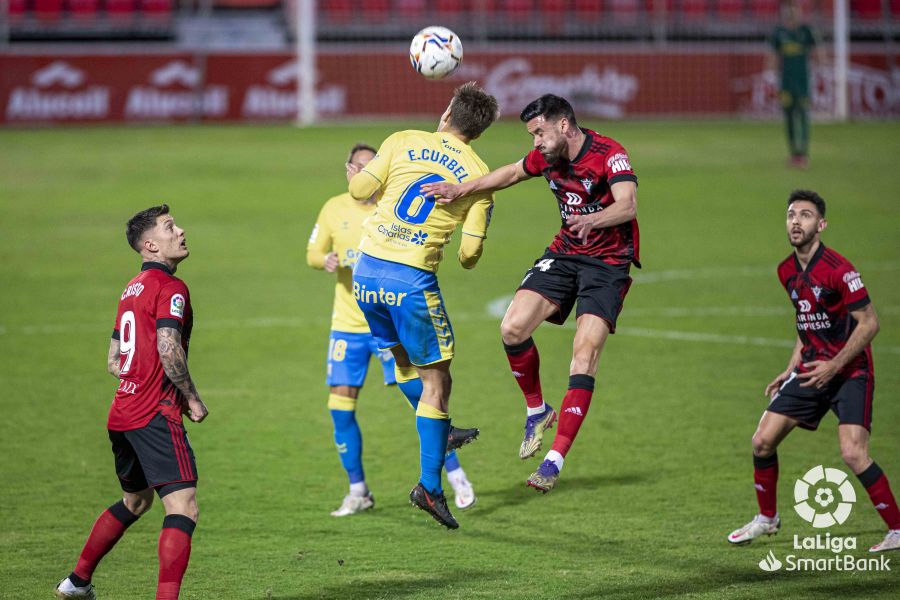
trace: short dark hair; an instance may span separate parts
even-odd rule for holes
[[[152,207],[135,214],[128,222],[126,226],[126,237],[129,244],[134,250],[140,253],[140,244],[143,234],[156,226],[158,216],[169,214],[169,207],[166,203],[161,205]]]
[[[351,149],[348,157],[347,162],[350,163],[357,152],[364,151],[369,151],[373,153],[373,154],[377,154],[377,150],[369,144],[363,143],[356,143]]]
[[[822,217],[824,218],[826,213],[826,204],[824,199],[819,194],[814,191],[798,189],[790,193],[787,204],[789,206],[796,201],[807,201],[813,203]]]
[[[451,113],[449,123],[452,128],[470,139],[474,139],[481,135],[500,115],[498,100],[493,96],[488,94],[472,80],[456,88],[450,106]]]
[[[547,120],[556,121],[564,117],[574,126],[578,126],[572,105],[564,98],[551,94],[545,94],[527,105],[522,111],[520,115],[520,120],[525,123],[539,116],[543,116]]]

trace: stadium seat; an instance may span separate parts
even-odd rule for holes
[[[532,0],[502,0],[501,7],[506,17],[512,21],[519,22],[527,20],[532,16],[533,10],[533,5]]]
[[[679,12],[682,20],[694,22],[706,20],[707,16],[707,9],[706,0],[681,0]]]
[[[105,9],[108,17],[113,20],[123,20],[133,18],[135,11],[135,7],[134,0],[105,0]]]
[[[850,4],[851,11],[851,15],[862,19],[866,19],[870,20],[875,19],[880,19],[882,16],[882,4],[881,0],[852,0]]]
[[[435,10],[438,15],[456,16],[467,12],[471,9],[470,2],[467,0],[437,0],[435,3]]]
[[[614,19],[621,21],[627,21],[631,22],[635,21],[639,18],[641,10],[641,4],[640,0],[607,0],[607,7],[611,13]]]
[[[426,0],[394,0],[394,9],[395,13],[399,18],[407,20],[417,20],[421,19],[425,12],[426,4]]]
[[[26,13],[26,0],[9,0],[8,7],[8,13],[10,20],[14,22],[22,20]]]
[[[63,9],[62,0],[34,0],[34,13],[37,18],[42,21],[57,21],[62,15]]]
[[[382,23],[387,20],[391,13],[390,8],[390,0],[360,0],[360,9],[364,21]]]
[[[149,18],[160,20],[161,19],[167,19],[171,16],[173,9],[173,0],[142,0],[140,1],[142,13]]]
[[[68,10],[73,19],[81,21],[85,21],[97,18],[99,7],[99,0],[68,0]]]
[[[722,20],[729,21],[737,21],[743,18],[744,8],[744,0],[720,0],[715,3],[717,17]]]
[[[776,21],[779,17],[779,0],[750,0],[751,4],[751,12],[756,19],[769,22]]]
[[[574,0],[573,9],[577,20],[585,22],[591,22],[599,20],[603,12],[603,0]]]
[[[324,17],[324,22],[337,23],[344,23],[351,19],[353,11],[351,0],[320,0],[319,5],[319,11]]]
[[[538,8],[542,15],[542,16],[559,15],[564,15],[569,5],[569,0],[538,0]]]
[[[890,7],[892,16],[896,19],[900,18],[900,0],[891,0]]]

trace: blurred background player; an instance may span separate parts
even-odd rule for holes
[[[810,128],[810,79],[811,75],[810,58],[817,44],[817,40],[809,26],[802,21],[802,12],[798,3],[794,1],[784,2],[781,10],[782,20],[772,33],[770,41],[773,50],[769,55],[769,69],[778,71],[779,83],[779,98],[783,111],[790,156],[789,165],[805,169],[808,165]]]
[[[189,256],[184,232],[169,214],[169,207],[164,204],[138,213],[127,223],[126,234],[130,246],[142,256],[141,272],[129,282],[122,292],[108,355],[108,370],[120,383],[110,409],[107,426],[117,473],[124,497],[101,514],[94,525],[73,572],[58,584],[55,593],[58,598],[95,598],[91,578],[98,564],[137,519],[151,508],[154,490],[163,503],[166,512],[158,545],[159,570],[156,600],[177,599],[190,556],[192,536],[198,516],[196,497],[197,472],[194,454],[182,424],[183,412],[194,422],[203,421],[208,412],[197,391],[187,367],[187,351],[193,323],[193,315],[187,286],[174,275],[178,264]]]
[[[639,266],[638,225],[636,218],[636,178],[624,148],[617,141],[578,126],[573,109],[567,100],[549,93],[528,104],[519,116],[533,138],[533,148],[523,159],[500,168],[483,177],[456,184],[439,183],[424,185],[423,191],[449,201],[462,196],[499,190],[543,174],[559,206],[563,226],[544,254],[525,275],[502,322],[501,335],[511,369],[526,399],[527,413],[524,438],[518,454],[524,460],[540,451],[544,430],[552,426],[558,415],[543,399],[539,375],[539,355],[531,334],[544,321],[563,325],[577,301],[576,326],[568,389],[559,412],[559,431],[541,466],[526,480],[528,485],[546,493],[556,485],[563,464],[591,403],[599,357],[609,333],[614,333],[616,320],[631,283],[630,264]]]
[[[733,544],[745,544],[762,535],[772,535],[780,529],[780,520],[776,506],[778,467],[777,447],[796,426],[814,431],[830,408],[839,418],[838,434],[842,457],[866,490],[873,504],[889,528],[883,541],[869,549],[874,552],[900,549],[900,513],[886,476],[869,455],[874,378],[871,342],[880,329],[878,319],[860,275],[846,258],[821,243],[820,234],[827,226],[825,201],[814,191],[796,190],[789,196],[786,225],[789,241],[795,251],[778,266],[778,276],[796,310],[797,340],[787,368],[766,387],[765,394],[771,399],[752,438],[755,485],[760,512],[751,522],[731,533],[727,540]]]
[[[348,516],[374,507],[374,498],[366,484],[362,459],[362,436],[356,417],[356,403],[367,373],[371,355],[376,356],[381,363],[385,385],[395,385],[399,376],[403,390],[415,409],[420,393],[408,393],[410,386],[416,387],[418,378],[404,379],[404,373],[395,374],[395,363],[390,350],[379,350],[352,292],[352,271],[359,255],[358,247],[362,233],[362,223],[375,209],[375,195],[358,203],[347,192],[328,200],[320,211],[307,248],[307,263],[314,268],[337,274],[327,364],[327,383],[330,389],[328,404],[334,427],[334,436],[341,462],[349,477],[350,489],[339,508],[330,514],[335,517]],[[447,476],[454,490],[456,507],[467,509],[476,502],[473,488],[459,462],[454,449],[446,457]],[[365,144],[357,144],[351,150],[347,162],[353,169],[348,168],[347,177],[361,169],[375,156],[375,148]]]
[[[454,355],[454,337],[435,274],[456,225],[463,224],[458,258],[464,268],[473,268],[481,255],[494,200],[490,193],[473,196],[465,201],[445,207],[423,197],[419,190],[422,183],[447,180],[459,182],[488,172],[487,167],[470,146],[499,116],[497,100],[471,82],[458,87],[435,132],[408,130],[392,134],[382,144],[376,156],[361,171],[351,164],[350,194],[361,202],[378,195],[375,211],[364,223],[360,257],[353,273],[353,292],[379,348],[390,349],[395,357],[401,389],[415,387],[417,426],[420,442],[420,480],[410,493],[410,501],[452,530],[459,526],[448,508],[441,486],[440,475],[450,434],[449,399],[451,388],[450,363]]]

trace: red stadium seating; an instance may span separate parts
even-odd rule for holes
[[[723,20],[734,21],[740,20],[743,16],[744,4],[743,0],[720,0],[715,3],[718,17]]]
[[[390,0],[360,0],[360,10],[364,20],[373,22],[382,23],[388,19],[390,15]]]
[[[599,20],[603,12],[603,0],[574,0],[573,5],[575,16],[579,21],[592,22]]]
[[[527,20],[532,17],[533,5],[532,0],[501,0],[500,7],[503,12],[505,17],[511,21],[516,22],[522,22]]]
[[[891,0],[891,13],[895,19],[900,18],[900,0]]]
[[[437,0],[435,3],[435,12],[439,15],[457,16],[470,10],[470,4],[468,0]]]
[[[880,19],[882,16],[882,4],[881,0],[852,0],[850,4],[851,8],[851,15],[863,19]]]
[[[63,11],[62,0],[34,0],[34,12],[36,17],[43,21],[53,21],[58,20],[61,16]]]
[[[568,0],[538,0],[538,9],[545,15],[563,15],[566,11],[570,3]]]
[[[8,7],[8,14],[11,21],[18,21],[24,18],[26,11],[26,0],[9,0]]]
[[[395,13],[398,18],[410,20],[415,19],[419,19],[424,15],[426,6],[426,0],[395,0],[394,5]]]
[[[688,21],[701,21],[706,19],[707,15],[707,11],[706,0],[682,0],[681,2],[680,11],[682,19]]]
[[[68,7],[70,15],[75,19],[80,20],[88,20],[96,18],[99,10],[99,0],[68,0]]]
[[[173,0],[141,0],[141,11],[148,17],[156,19],[166,19],[171,16],[173,9]]]
[[[779,0],[750,0],[752,13],[756,19],[771,21],[777,20],[779,16]]]
[[[607,0],[607,7],[612,14],[613,18],[617,20],[628,21],[634,21],[638,18],[642,3],[641,0]]]
[[[133,17],[135,12],[135,5],[134,0],[105,0],[105,7],[107,15],[114,20],[118,20],[129,19]]]
[[[351,17],[353,12],[351,0],[321,0],[319,4],[319,8],[324,16],[325,22],[340,23],[348,21]]]

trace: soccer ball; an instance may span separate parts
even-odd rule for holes
[[[426,78],[435,80],[444,78],[453,73],[459,66],[463,57],[463,48],[460,38],[452,31],[442,26],[429,26],[417,33],[413,39],[410,48],[410,60],[414,69]]]

